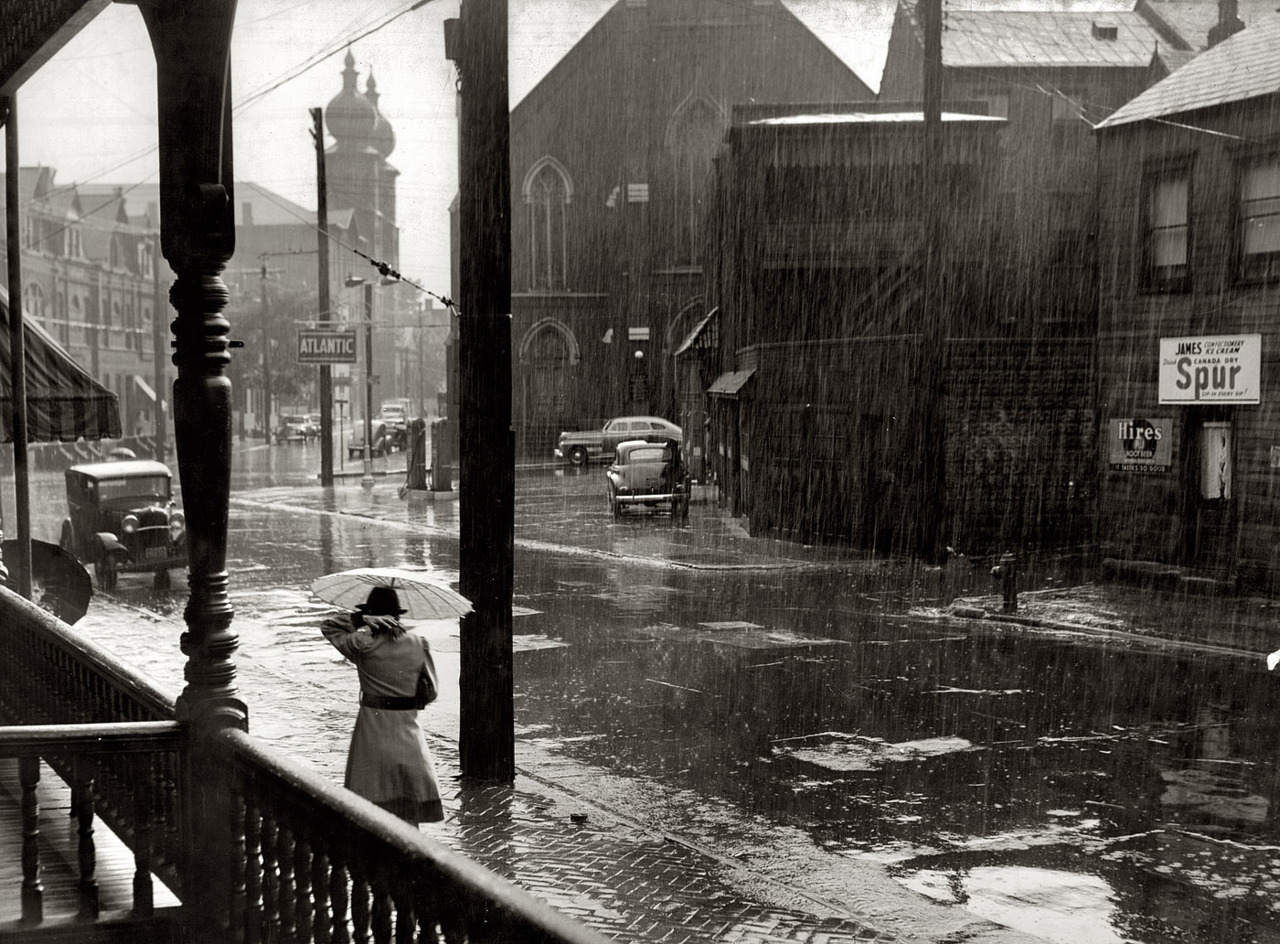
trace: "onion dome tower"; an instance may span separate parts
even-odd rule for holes
[[[357,88],[358,77],[353,52],[348,48],[344,61],[341,90],[325,108],[326,125],[335,142],[326,151],[329,212],[352,211],[362,251],[398,269],[398,229],[396,223],[396,179],[400,173],[385,160],[395,148],[395,133],[378,108],[377,84],[370,73],[363,95]]]
[[[373,107],[376,114],[376,123],[369,137],[373,145],[386,160],[394,150],[396,143],[395,135],[391,125],[378,108],[379,95],[376,82],[371,69],[366,85],[366,98]]]
[[[373,133],[379,117],[375,104],[370,102],[368,98],[359,94],[356,87],[357,73],[354,67],[354,57],[349,49],[344,59],[343,88],[328,104],[325,110],[326,125],[339,146],[346,142],[365,144]]]

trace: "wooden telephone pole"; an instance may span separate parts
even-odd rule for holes
[[[458,64],[461,88],[459,219],[460,289],[458,327],[460,474],[460,589],[475,608],[461,623],[460,722],[460,767],[465,778],[510,782],[514,779],[514,738],[512,616],[514,525],[514,436],[511,429],[510,202],[508,64],[508,8],[506,0],[463,0],[460,20],[446,24],[447,55]]]
[[[946,340],[949,323],[945,285],[946,269],[942,221],[945,207],[950,206],[950,196],[946,191],[942,121],[942,0],[920,0],[919,13],[923,39],[923,109],[922,176],[923,203],[921,210],[925,251],[922,333],[918,376],[922,389],[924,408],[919,431],[923,496],[918,553],[926,560],[939,562],[945,558],[947,541],[946,458]]]
[[[317,174],[318,302],[320,327],[327,327],[331,320],[330,302],[326,167],[324,149],[323,117],[321,108],[312,108],[309,112],[313,121],[312,135],[315,143]],[[321,424],[321,463],[320,480],[323,488],[334,485],[333,455],[332,370],[330,365],[324,363],[320,368],[319,389]]]

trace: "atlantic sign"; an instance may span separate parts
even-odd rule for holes
[[[1260,404],[1260,390],[1261,334],[1246,335],[1161,338],[1159,342],[1160,355],[1158,381],[1159,404],[1239,403],[1244,404]]]
[[[304,329],[298,331],[298,364],[353,364],[357,362],[357,349],[356,330],[314,330]]]

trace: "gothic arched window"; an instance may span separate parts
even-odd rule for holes
[[[530,285],[533,290],[561,290],[567,287],[567,208],[572,198],[572,185],[563,166],[553,158],[544,157],[534,165],[526,178],[523,190],[525,201],[529,209],[529,234]]]
[[[701,261],[701,242],[706,206],[706,197],[713,156],[723,134],[724,121],[721,109],[708,98],[690,96],[678,107],[667,128],[666,146],[672,160],[675,178],[675,245],[673,263],[695,265]]]

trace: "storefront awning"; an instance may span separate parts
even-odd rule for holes
[[[725,372],[719,376],[707,390],[708,395],[725,397],[736,398],[741,390],[754,374],[755,369],[751,368],[746,370]]]
[[[27,434],[28,442],[48,442],[120,438],[121,433],[118,402],[115,394],[97,381],[60,346],[41,326],[24,318],[26,366]],[[13,442],[12,389],[8,294],[0,288],[0,442]]]
[[[718,320],[719,308],[715,306],[693,329],[677,348],[673,356],[678,357],[692,350],[711,348],[715,347],[717,342],[715,326]]]
[[[133,377],[136,385],[146,397],[149,400],[153,403],[156,401],[156,395],[154,389],[139,375],[134,374]]]

